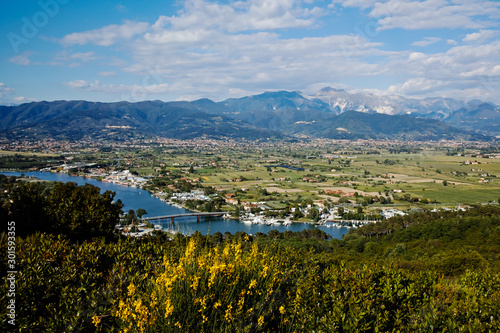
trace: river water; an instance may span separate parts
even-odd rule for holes
[[[8,176],[19,176],[22,174],[44,180],[66,182],[72,181],[80,185],[88,183],[97,186],[103,191],[110,190],[116,193],[115,200],[120,199],[124,205],[123,211],[127,212],[131,209],[136,210],[143,207],[147,212],[146,217],[150,217],[177,214],[190,213],[190,211],[167,204],[147,191],[137,188],[94,180],[81,177],[73,177],[66,174],[43,172],[0,172]],[[228,232],[234,234],[239,231],[244,231],[249,234],[254,234],[258,232],[267,233],[271,230],[275,229],[281,232],[289,230],[296,232],[305,229],[318,228],[324,231],[333,238],[340,238],[350,229],[342,228],[314,226],[306,223],[294,223],[288,226],[278,225],[269,226],[260,224],[246,224],[234,219],[224,219],[220,217],[202,217],[198,223],[195,217],[183,217],[181,218],[176,218],[173,227],[170,220],[164,220],[154,223],[162,225],[166,229],[173,229],[186,234],[190,234],[196,231],[200,231],[204,235],[219,232],[223,233]]]

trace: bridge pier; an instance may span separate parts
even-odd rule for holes
[[[171,221],[173,225],[174,222],[174,217],[171,217]]]
[[[200,215],[197,215],[197,222],[200,222]]]

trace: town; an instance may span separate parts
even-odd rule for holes
[[[380,221],[395,215],[404,215],[410,212],[465,209],[473,204],[497,203],[500,196],[500,184],[496,180],[500,173],[500,155],[498,150],[483,143],[470,143],[466,146],[448,142],[354,141],[319,140],[291,142],[253,142],[225,140],[181,140],[164,139],[157,141],[116,145],[112,143],[59,144],[55,146],[50,142],[39,142],[38,149],[30,153],[18,149],[14,152],[3,150],[0,156],[0,167],[5,170],[21,165],[23,170],[58,172],[147,190],[166,203],[198,212],[225,211],[227,216],[249,224],[288,224],[296,222],[317,224],[325,226],[354,228],[369,223]],[[13,149],[12,144],[1,149]]]

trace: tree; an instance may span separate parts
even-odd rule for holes
[[[301,213],[300,209],[296,208],[293,213],[293,219],[298,219],[303,217],[304,216],[302,212]]]
[[[24,237],[37,231],[44,232],[49,232],[53,224],[45,209],[47,203],[46,198],[43,194],[44,188],[41,183],[26,183],[22,182],[7,188],[8,194],[3,204],[0,201],[0,206],[2,206],[2,212],[5,217],[2,221],[16,221],[16,235],[20,237]],[[3,228],[7,227],[7,223],[2,223]],[[6,232],[6,229],[1,230]]]
[[[8,195],[5,201],[5,209],[10,219],[16,221],[17,225],[18,236],[23,237],[38,232],[45,232],[55,234],[64,234],[74,239],[83,240],[99,236],[113,236],[115,226],[118,222],[122,206],[121,201],[114,202],[115,193],[110,191],[101,194],[99,188],[89,184],[79,186],[73,182],[67,183],[46,184],[36,183],[24,183],[14,184],[8,191]]]
[[[127,214],[125,219],[129,224],[134,222],[136,218],[136,214],[134,210],[132,209],[130,209]]]
[[[448,183],[445,179],[443,182],[443,186],[447,186],[448,184]]]
[[[143,219],[142,218],[143,215],[147,215],[148,214],[146,210],[142,208],[140,208],[136,210],[136,214],[139,219]]]
[[[224,239],[224,237],[222,233],[218,231],[217,230],[210,238],[210,240],[213,245],[217,245],[222,243]]]
[[[345,211],[344,207],[338,207],[338,215],[343,216]]]
[[[268,236],[272,239],[278,239],[283,238],[283,236],[280,232],[275,229],[273,229],[268,232]]]
[[[317,222],[319,218],[319,213],[318,209],[314,208],[310,208],[312,209],[309,209],[307,217],[315,222]]]
[[[350,203],[350,200],[346,197],[341,197],[340,199],[339,197],[338,203]]]
[[[115,192],[107,191],[101,194],[99,188],[90,184],[79,186],[73,182],[66,183],[57,183],[48,198],[46,209],[53,218],[55,222],[54,228],[56,233],[65,233],[74,238],[79,239],[86,239],[97,236],[108,236],[113,234],[115,225],[118,223],[122,205],[121,200],[114,202]]]
[[[241,209],[240,206],[236,206],[234,211],[233,214],[235,217],[239,217],[241,213]]]

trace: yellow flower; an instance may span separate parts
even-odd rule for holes
[[[207,297],[206,295],[201,299],[200,304],[202,308],[202,310],[205,310],[206,308],[206,303]]]
[[[175,324],[176,327],[181,328],[182,327],[179,321],[178,320]]]
[[[172,305],[170,300],[168,297],[165,304],[165,318],[166,318],[172,314],[174,309],[173,305]]]
[[[132,296],[135,293],[136,289],[134,284],[132,282],[128,287],[128,296]]]
[[[229,256],[230,250],[231,250],[230,245],[226,245],[223,251],[223,257],[227,258]]]
[[[184,257],[185,259],[189,259],[193,256],[196,246],[196,241],[193,239],[191,239],[185,251]]]
[[[230,304],[227,309],[225,313],[225,314],[224,318],[225,316],[226,321],[228,321],[228,322],[232,320],[232,316],[231,312],[232,308],[232,305]]]
[[[239,301],[238,302],[238,308],[241,310],[243,308],[245,299],[243,298],[245,297],[240,297]]]
[[[219,301],[218,301],[214,304],[214,308],[216,309],[221,306],[221,302]]]
[[[264,317],[262,316],[260,316],[258,320],[258,324],[259,326],[263,326],[264,322]]]
[[[282,306],[280,306],[279,311],[281,314],[285,314],[285,308],[282,304]]]
[[[265,263],[264,266],[260,273],[259,272],[260,277],[267,277],[268,272],[269,268],[269,265],[268,267]]]
[[[257,281],[254,279],[252,279],[250,283],[249,288],[250,289],[254,288],[257,284]]]
[[[95,327],[99,327],[98,326],[101,322],[101,318],[99,316],[95,315],[92,318],[92,322]]]
[[[190,286],[194,291],[196,291],[198,287],[198,282],[200,278],[199,276],[195,276],[193,279],[193,281]]]

